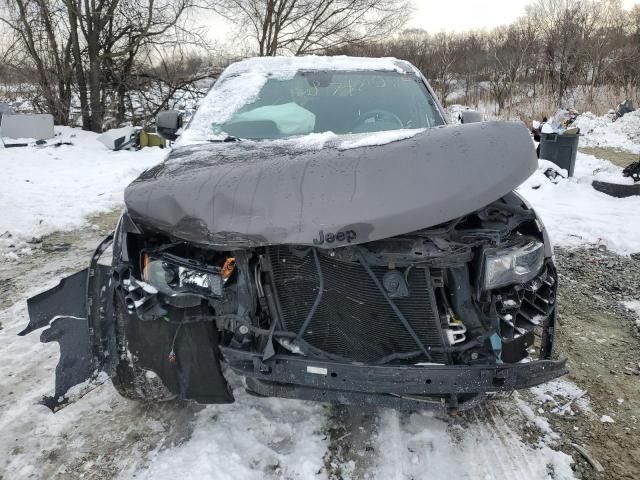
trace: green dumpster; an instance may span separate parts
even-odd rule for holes
[[[579,140],[579,134],[574,134],[541,133],[540,138],[540,158],[551,161],[560,167],[567,170],[569,176],[573,176],[574,172],[577,153]]]

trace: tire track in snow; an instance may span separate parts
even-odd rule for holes
[[[519,432],[524,425],[531,423],[523,416],[513,398],[501,400],[493,400],[455,418],[441,418],[429,412],[417,412],[411,413],[380,409],[378,414],[380,419],[375,441],[375,450],[367,457],[371,460],[367,470],[355,478],[379,478],[405,480],[439,480],[464,479],[501,480],[507,478],[518,478],[524,480],[536,480],[545,479],[566,480],[574,478],[570,465],[570,457],[554,450],[545,444],[531,444],[521,438]]]
[[[478,407],[471,412],[473,416],[473,423],[478,426],[477,431],[481,446],[478,450],[483,456],[485,461],[482,463],[483,469],[483,478],[495,480],[508,478],[508,470],[502,461],[500,453],[496,448],[491,429],[485,418],[481,420],[478,415],[476,410],[484,407]],[[500,475],[496,476],[496,467],[500,468]]]
[[[364,478],[372,458],[380,420],[376,408],[370,407],[357,407],[345,405],[333,405],[329,407],[324,430],[328,439],[327,451],[324,456],[324,463],[328,478],[332,479],[355,478]]]
[[[524,448],[522,443],[516,439],[512,438],[503,432],[510,430],[503,418],[503,414],[499,411],[497,406],[494,404],[492,405],[488,405],[487,411],[491,418],[492,422],[496,428],[494,430],[502,437],[504,445],[511,445],[518,449],[521,458],[527,458],[528,455]],[[534,479],[535,475],[531,468],[530,462],[525,462],[524,466],[525,466],[530,479]],[[511,457],[512,461],[517,459],[517,455],[514,455],[510,448],[506,449],[507,454]]]

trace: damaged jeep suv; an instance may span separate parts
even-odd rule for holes
[[[565,360],[552,358],[557,277],[546,229],[528,204],[512,190],[536,170],[536,155],[527,130],[520,122],[488,122],[447,125],[444,112],[424,77],[411,64],[393,59],[360,59],[344,57],[275,58],[245,60],[226,68],[184,130],[178,112],[165,112],[158,117],[158,130],[177,144],[164,162],[146,171],[125,190],[125,208],[114,232],[98,248],[87,269],[63,280],[58,286],[29,300],[30,323],[23,333],[47,326],[41,340],[61,343],[55,395],[46,402],[55,411],[75,391],[109,377],[123,396],[138,400],[190,399],[203,403],[233,403],[233,392],[226,379],[235,373],[246,378],[246,389],[257,395],[406,408],[437,405],[455,409],[474,405],[489,393],[529,387],[565,374]],[[112,244],[112,260],[103,255]]]

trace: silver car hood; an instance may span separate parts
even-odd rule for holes
[[[277,244],[315,245],[322,248],[361,243],[395,236],[439,224],[474,211],[500,198],[518,186],[534,172],[537,166],[535,151],[527,129],[521,122],[487,122],[431,128],[410,138],[382,145],[342,150],[330,145],[320,149],[306,148],[287,142],[242,142],[193,146],[175,149],[166,161],[146,171],[125,190],[125,201],[130,217],[140,225],[186,241],[232,249]]]

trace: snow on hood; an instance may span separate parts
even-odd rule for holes
[[[167,161],[147,171],[125,190],[125,202],[132,219],[138,223],[187,241],[231,248],[284,244],[317,245],[322,248],[361,243],[395,236],[438,224],[469,213],[502,197],[530,176],[537,167],[534,149],[526,128],[521,122],[488,122],[432,128],[421,132],[394,132],[411,138],[379,145],[390,140],[388,135],[375,135],[359,148],[341,149],[335,144],[319,149],[310,144],[308,149],[292,148],[285,142],[244,142],[190,146],[175,150]],[[336,239],[324,244],[322,238]],[[325,142],[327,135],[315,138]]]
[[[212,123],[221,124],[230,119],[232,115],[242,107],[256,100],[258,95],[268,78],[287,80],[292,78],[300,71],[381,71],[416,72],[415,68],[407,62],[390,57],[384,58],[372,58],[340,56],[329,57],[312,55],[300,57],[262,57],[250,58],[233,64],[226,68],[214,86],[203,100],[188,127],[177,142],[177,146],[206,142],[212,135],[210,127]]]

